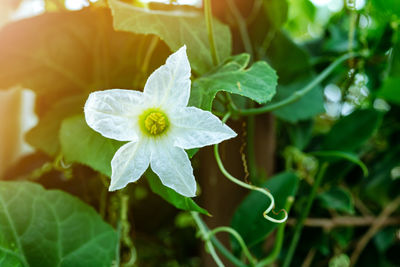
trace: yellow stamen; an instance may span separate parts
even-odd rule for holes
[[[147,115],[144,120],[144,124],[145,128],[149,134],[154,135],[159,135],[165,131],[168,125],[167,124],[166,117],[163,113],[155,111],[148,114]]]

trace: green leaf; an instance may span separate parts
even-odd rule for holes
[[[89,166],[95,170],[98,171],[107,176],[111,177],[111,161],[115,153],[123,143],[118,141],[106,138],[93,130],[87,125],[83,115],[79,115],[77,116],[71,117],[63,121],[60,131],[60,141],[64,157],[69,162],[77,162]]]
[[[194,71],[201,74],[206,72],[213,66],[212,59],[210,52],[208,35],[204,17],[202,13],[193,11],[185,12],[181,10],[167,11],[143,9],[117,0],[108,0],[109,4],[113,14],[114,20],[114,27],[116,30],[125,31],[142,34],[155,34],[161,38],[169,46],[171,50],[175,51],[185,44],[187,45],[187,52],[192,67]],[[231,54],[231,36],[229,28],[216,20],[213,20],[216,49],[220,59],[223,60]]]
[[[270,203],[270,200],[263,194],[254,190],[245,198],[234,213],[231,225],[241,235],[248,246],[253,246],[265,239],[277,226],[278,224],[270,222],[263,217],[263,213]],[[275,199],[275,210],[278,210],[284,207],[289,196],[294,196],[297,191],[299,180],[295,174],[289,172],[285,172],[277,175],[268,180],[263,186],[264,187],[271,192]],[[232,246],[236,249],[240,246],[235,242],[233,242]]]
[[[396,233],[396,228],[394,227],[389,228],[389,227],[381,230],[374,236],[373,240],[375,245],[379,251],[379,252],[383,253],[395,242],[396,238],[395,239]]]
[[[186,152],[188,155],[190,159],[194,157],[193,156],[199,151],[199,148],[192,148],[194,149],[190,149],[186,150]]]
[[[328,191],[325,192],[318,195],[317,194],[317,198],[321,206],[327,209],[332,209],[338,211],[345,212],[350,214],[354,214],[354,206],[352,197],[350,193],[350,192],[338,187],[334,187]]]
[[[305,95],[300,99],[292,104],[285,106],[274,111],[273,112],[276,116],[283,120],[294,123],[298,121],[305,120],[313,117],[316,115],[324,112],[324,101],[322,92],[321,87],[317,86]],[[286,98],[295,93],[302,88],[307,85],[312,78],[306,80],[292,83],[288,85],[279,85],[277,89],[277,93],[271,102],[271,104],[281,101]]]
[[[277,83],[277,76],[274,70],[266,62],[262,61],[255,62],[250,68],[245,69],[249,60],[249,56],[245,54],[240,54],[229,58],[228,60],[203,77],[197,79],[193,82],[189,104],[207,110],[211,110],[213,100],[217,92],[223,91],[247,97],[259,103],[265,103],[270,100],[275,94],[275,90]]]
[[[315,156],[328,158],[335,158],[344,159],[358,165],[361,169],[362,170],[365,177],[368,176],[368,169],[366,165],[362,162],[356,154],[350,152],[340,151],[317,151],[309,153]]]
[[[388,77],[384,82],[382,86],[378,92],[378,96],[381,97],[389,102],[399,105],[400,105],[400,77]]]
[[[132,76],[136,73],[142,75],[142,66],[143,56],[139,45],[148,45],[152,38],[130,33],[116,32],[112,26],[112,19],[109,9],[103,8],[87,8],[83,10],[46,13],[42,15],[12,23],[0,30],[0,88],[8,88],[15,85],[20,85],[33,90],[41,97],[45,97],[40,104],[40,112],[46,107],[68,95],[88,93],[94,90],[113,88],[132,88],[143,83],[148,73],[144,73],[140,82],[134,82]],[[153,57],[148,71],[164,63],[164,53],[157,57]]]
[[[0,89],[5,89],[17,85],[32,89],[37,94],[36,111],[40,119],[39,123],[27,136],[28,143],[54,157],[59,150],[58,133],[61,122],[64,118],[80,113],[89,92],[96,90],[112,88],[142,88],[146,78],[152,70],[164,63],[168,50],[166,46],[160,43],[155,50],[158,56],[151,58],[147,70],[143,68],[144,54],[140,47],[150,45],[151,36],[143,36],[130,33],[116,32],[112,26],[112,19],[109,8],[87,8],[79,11],[52,12],[11,23],[0,29]]]
[[[268,61],[277,72],[279,77],[279,83],[275,97],[272,99],[271,104],[281,101],[307,85],[314,77],[310,62],[310,56],[307,51],[293,41],[284,32],[280,31],[275,34],[267,53]],[[301,120],[305,120],[313,117],[318,114],[324,112],[323,99],[323,94],[321,88],[317,86],[299,100],[291,104],[278,109],[273,112],[277,117],[283,120],[288,121],[293,123]]]
[[[330,150],[353,151],[359,147],[370,138],[375,131],[379,126],[381,122],[382,118],[382,114],[376,110],[370,109],[364,110],[358,110],[347,116],[342,118],[334,125],[329,133],[324,138],[322,146],[324,150]]]
[[[310,56],[308,52],[300,46],[293,41],[284,31],[280,31],[275,34],[273,39],[267,51],[267,56],[268,60],[273,68],[277,71],[279,78],[279,83],[286,85],[302,79],[309,78],[312,73],[311,72]]]
[[[148,170],[145,175],[152,191],[177,208],[188,211],[195,211],[210,216],[209,212],[196,204],[191,198],[185,197],[179,194],[173,190],[163,185],[160,180],[158,176],[152,172],[153,171]]]
[[[101,217],[92,208],[76,198],[58,190],[47,190],[36,184],[28,182],[0,182],[0,252],[1,266],[22,266],[27,267],[31,266],[50,267],[59,266],[63,267],[72,266],[78,267],[95,266],[109,267],[114,257],[118,239],[117,234],[112,227],[102,221]]]

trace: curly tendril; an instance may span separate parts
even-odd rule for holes
[[[271,202],[267,209],[263,212],[263,217],[269,221],[276,223],[282,223],[286,221],[288,217],[288,215],[286,211],[285,210],[281,210],[281,211],[277,213],[284,212],[284,218],[280,219],[276,219],[269,216],[268,214],[272,211],[273,211],[275,205],[275,201],[273,196],[268,190],[249,184],[243,182],[231,175],[225,168],[222,162],[221,158],[219,154],[219,148],[217,143],[215,146],[214,144],[214,154],[219,168],[224,175],[226,177],[231,181],[242,187],[247,188],[247,189],[257,191],[265,195],[269,198]],[[230,117],[230,113],[229,112],[223,117],[222,121],[225,123],[229,118]]]

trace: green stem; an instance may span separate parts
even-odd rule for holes
[[[349,0],[348,3],[348,9],[350,9],[351,14],[350,18],[348,38],[348,49],[349,53],[352,53],[354,44],[355,34],[357,19],[357,15],[355,5],[355,0]],[[354,61],[351,57],[349,60],[349,62],[350,68],[354,68]]]
[[[276,30],[274,29],[272,29],[268,31],[268,32],[263,40],[263,41],[259,49],[258,48],[257,57],[258,59],[262,59],[266,56],[266,52],[267,52],[270,46],[272,41],[276,34]]]
[[[282,267],[289,267],[300,238],[305,219],[307,218],[312,206],[317,190],[318,189],[326,170],[328,166],[328,163],[323,163],[323,164],[320,169],[312,188],[310,195],[308,197],[306,205],[304,212],[300,214],[298,221],[295,228],[293,237],[290,244],[288,252],[283,263]]]
[[[247,265],[242,262],[238,259],[227,249],[225,247],[222,243],[220,243],[218,239],[214,237],[211,237],[210,239],[213,244],[226,258],[236,266],[239,267],[247,267]]]
[[[264,113],[272,111],[283,107],[293,103],[299,100],[316,86],[319,84],[333,72],[337,67],[348,59],[360,55],[357,53],[349,53],[343,55],[337,59],[333,62],[331,64],[306,86],[300,90],[295,92],[290,96],[278,102],[271,104],[269,104],[259,108],[254,108],[243,110],[238,109],[234,106],[231,108],[239,114],[246,116],[251,115],[255,115]]]
[[[216,252],[213,245],[212,246],[212,242],[209,240],[208,240],[204,243],[206,243],[206,246],[210,254],[213,258],[218,267],[224,267],[224,265],[219,257]]]
[[[115,261],[114,259],[115,264],[112,266],[120,266],[120,258],[121,242],[120,243],[122,232],[122,224],[119,220],[116,227],[118,239],[117,245],[115,251]]]
[[[132,266],[135,264],[137,257],[136,249],[130,236],[130,229],[131,227],[128,219],[129,203],[129,195],[126,194],[122,191],[118,191],[118,195],[120,199],[120,217],[121,229],[120,242],[124,244],[130,251],[129,260],[125,263],[121,263],[121,266],[124,267]]]
[[[256,260],[251,254],[243,239],[239,233],[234,229],[229,227],[224,226],[222,227],[218,227],[209,232],[208,235],[210,237],[217,234],[217,233],[224,232],[230,233],[238,242],[241,247],[243,251],[243,252],[251,264],[254,265],[256,264]]]
[[[191,214],[199,229],[202,239],[206,241],[206,245],[209,250],[215,252],[214,248],[210,249],[213,245],[231,262],[236,266],[239,267],[246,267],[246,264],[245,264],[238,259],[227,249],[213,236],[209,236],[209,230],[205,223],[202,220],[197,212],[191,212]],[[216,254],[211,254],[212,257],[217,261],[216,259],[220,260]],[[212,244],[207,244],[209,240]]]
[[[278,227],[274,246],[270,254],[265,258],[260,261],[255,267],[260,267],[267,266],[271,264],[276,260],[279,255],[282,248],[284,235],[284,231],[286,224],[287,223],[283,223],[278,226]],[[286,201],[285,210],[289,211],[295,199],[291,196],[289,196]]]
[[[219,59],[218,54],[216,50],[216,47],[214,37],[213,24],[212,17],[211,0],[204,0],[204,12],[208,35],[209,40],[210,50],[214,66],[219,64]]]

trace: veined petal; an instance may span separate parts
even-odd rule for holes
[[[187,106],[190,94],[190,89],[191,83],[190,79],[191,73],[190,65],[186,53],[186,46],[182,46],[179,50],[168,57],[166,64],[160,67],[151,74],[146,83],[144,88],[145,102],[160,106],[180,106],[182,107]]]
[[[217,117],[210,112],[193,107],[186,107],[179,110],[177,110],[170,119],[174,127],[171,135],[174,140],[174,145],[184,149],[190,149],[215,144],[234,137],[237,135],[232,129],[225,124]]]
[[[84,108],[86,122],[91,128],[100,133],[105,137],[121,141],[136,141],[138,137],[137,132],[137,122],[135,122],[135,117],[139,111],[139,107],[143,101],[143,94],[140,92],[131,90],[111,89],[112,90],[97,91],[90,94]]]
[[[159,177],[163,185],[171,188],[180,194],[189,197],[194,197],[196,192],[196,184],[191,163],[186,152],[182,149],[174,146],[168,142],[160,141],[153,145],[150,167]]]
[[[137,181],[147,169],[149,165],[151,152],[147,146],[147,142],[146,141],[142,142],[130,142],[122,146],[115,154],[111,162],[112,169],[111,182],[109,189],[109,191],[117,190],[125,187],[129,183]]]

